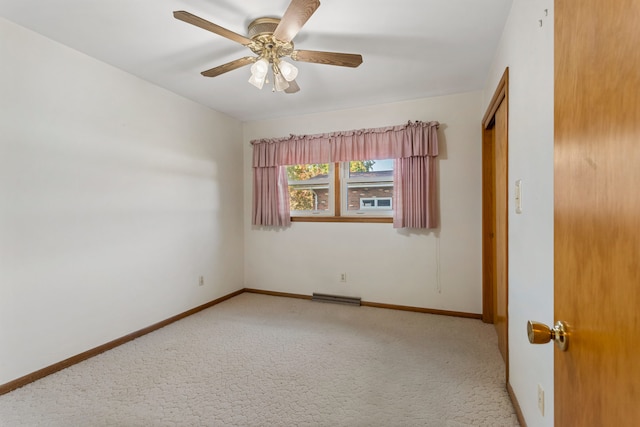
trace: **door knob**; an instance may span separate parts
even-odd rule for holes
[[[527,326],[527,331],[529,342],[533,344],[543,344],[553,340],[561,351],[567,351],[568,347],[568,335],[566,322],[558,321],[553,328],[550,328],[546,325],[542,323],[534,321],[528,321]]]

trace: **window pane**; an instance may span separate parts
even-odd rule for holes
[[[329,164],[307,164],[287,166],[288,182],[297,181],[306,181],[323,182],[323,180],[327,180],[329,175]]]
[[[356,210],[392,210],[393,182],[368,182],[360,183],[354,182],[347,184],[348,200],[347,209],[351,211]]]
[[[329,208],[329,190],[328,185],[324,186],[311,187],[300,185],[295,186],[289,186],[290,200],[290,207],[291,211],[327,211]]]
[[[349,162],[349,179],[372,178],[379,180],[387,180],[392,181],[393,177],[393,159],[386,159],[382,160],[362,160]]]
[[[330,210],[329,195],[331,186],[329,177],[333,168],[328,164],[303,164],[301,165],[293,165],[287,167],[287,171],[289,183],[290,205],[290,210],[299,214],[309,214],[321,212],[327,212]]]
[[[346,191],[347,200],[346,205],[347,211],[362,211],[358,213],[391,212],[392,208],[393,186],[393,159],[385,159],[383,160],[370,160],[350,161],[349,165],[347,182],[343,183],[343,187]]]

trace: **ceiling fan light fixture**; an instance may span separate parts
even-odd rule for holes
[[[252,73],[251,77],[249,78],[248,82],[257,88],[260,89],[264,86],[266,78],[266,72],[264,75],[260,76],[256,73]]]
[[[268,71],[269,67],[269,62],[264,58],[262,58],[258,60],[251,66],[251,73],[256,76],[260,78],[264,78],[266,75]]]
[[[298,74],[298,69],[293,65],[285,61],[281,60],[280,60],[278,64],[278,68],[279,68],[281,73],[285,80],[289,82],[296,79],[296,78]]]
[[[274,86],[276,90],[280,92],[283,91],[289,87],[289,82],[285,79],[281,73],[278,73],[274,75]]]
[[[264,58],[259,58],[251,67],[251,76],[248,81],[251,84],[261,90],[263,86],[264,86],[269,68],[269,62]]]
[[[298,92],[300,88],[295,80],[298,74],[298,69],[290,63],[280,60],[286,57],[296,61],[347,67],[358,67],[362,62],[362,56],[358,54],[304,50],[295,50],[293,40],[303,26],[320,5],[320,0],[291,0],[282,18],[265,17],[257,18],[248,25],[248,38],[232,31],[185,11],[173,11],[174,18],[211,32],[249,48],[256,56],[247,56],[207,70],[200,73],[206,77],[215,77],[244,66],[251,64],[251,76],[248,82],[261,90],[265,83],[270,85],[269,72],[273,75],[273,91],[292,93]]]

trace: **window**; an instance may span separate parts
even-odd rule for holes
[[[320,215],[330,216],[334,214],[333,193],[334,181],[333,177],[334,173],[334,164],[324,163],[326,164],[312,164],[287,166],[287,174],[289,186],[290,204],[291,216]]]
[[[289,227],[292,221],[319,220],[330,222],[392,222],[395,228],[412,228],[427,229],[437,227],[438,219],[436,162],[438,154],[438,122],[409,122],[403,125],[310,135],[291,135],[287,137],[252,140],[253,150],[253,185],[252,226]],[[296,167],[302,171],[313,172],[309,178],[296,174]],[[313,162],[328,162],[328,158],[340,163],[318,165]],[[305,202],[294,206],[292,217],[290,200]],[[352,169],[356,165],[364,166],[364,170]],[[350,200],[351,195],[358,200]],[[375,190],[378,194],[369,193]]]
[[[392,209],[392,197],[386,197],[378,198],[374,197],[372,198],[360,198],[360,210],[371,209],[375,209],[379,210],[384,209]]]
[[[287,172],[289,187],[291,217],[302,218],[315,216],[335,219],[374,218],[390,218],[393,214],[393,159],[384,160],[364,160],[326,164],[291,165],[287,167]]]
[[[369,160],[345,162],[341,163],[342,176],[341,183],[341,198],[343,215],[375,216],[391,216],[393,212],[392,207],[393,185],[393,160],[388,159],[384,160]]]

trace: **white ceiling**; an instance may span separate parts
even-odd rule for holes
[[[241,68],[214,78],[202,77],[199,72],[251,54],[249,49],[217,35],[173,18],[172,11],[185,10],[245,36],[248,23],[260,16],[282,16],[290,0],[0,0],[0,16],[187,98],[244,121],[311,113],[477,90],[485,86],[488,73],[512,0],[325,0],[294,40],[296,48],[362,54],[364,61],[360,68],[351,68],[296,62],[300,72],[297,80],[302,90],[295,94],[273,93],[266,87],[261,91],[246,82],[250,75],[249,67]]]

